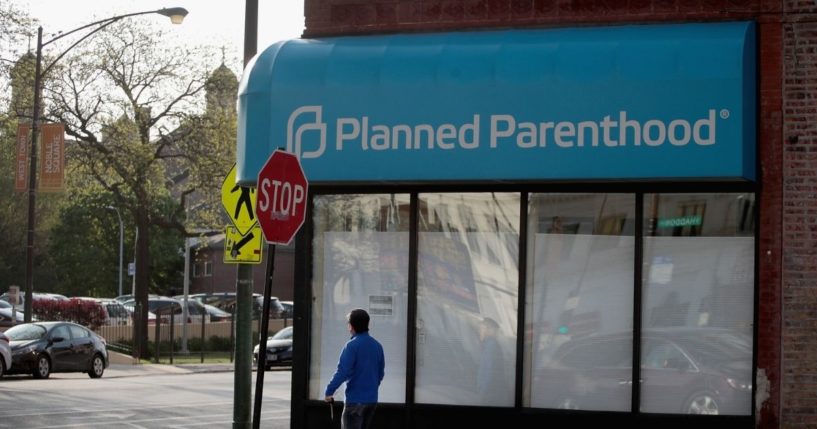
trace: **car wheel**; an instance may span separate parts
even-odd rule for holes
[[[33,371],[34,378],[41,379],[45,379],[49,378],[51,370],[51,364],[49,358],[43,354],[37,357],[37,363]]]
[[[712,415],[719,415],[719,407],[714,395],[708,392],[700,392],[691,396],[687,402],[683,411],[684,413],[689,414]]]
[[[1,356],[0,359],[0,378],[2,378],[5,373],[5,362],[3,358]]]
[[[95,354],[91,361],[91,367],[88,372],[88,375],[92,378],[101,378],[105,369],[104,364],[104,360],[99,354]]]

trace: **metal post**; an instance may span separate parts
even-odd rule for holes
[[[123,250],[124,228],[122,218],[119,211],[117,207],[111,206],[107,206],[106,209],[112,210],[116,212],[119,223],[120,229],[119,252],[119,275],[118,292],[118,296],[121,296],[123,293]]]
[[[25,282],[24,321],[29,324],[32,320],[33,288],[33,264],[36,190],[37,168],[37,142],[39,133],[40,111],[40,101],[42,49],[42,26],[38,27],[33,105],[32,126],[29,175],[28,196],[28,221],[27,234]]]
[[[174,337],[174,327],[175,323],[174,312],[171,307],[170,320],[170,333],[169,331],[170,337],[170,364],[172,365],[174,362],[174,348],[175,344]]]
[[[235,308],[233,308],[233,312],[230,316],[230,363],[234,363],[234,358],[235,336]]]
[[[275,245],[270,244],[268,247],[268,254],[267,269],[265,281],[264,298],[261,317],[261,325],[259,331],[259,351],[257,360],[256,381],[255,395],[253,417],[253,429],[260,429],[261,410],[263,395],[264,377],[266,369],[266,349],[269,326],[269,313],[272,279],[274,271]]]
[[[189,354],[188,347],[188,306],[190,277],[189,273],[190,269],[190,237],[185,237],[185,264],[184,269],[183,298],[183,306],[184,304],[183,315],[182,334],[181,343],[181,354]]]
[[[233,429],[249,429],[251,425],[252,404],[251,400],[252,356],[252,292],[253,288],[252,275],[252,265],[239,264],[237,272],[236,315],[235,367],[234,378],[234,414]]]
[[[205,322],[204,317],[202,317],[201,328],[200,333],[201,331],[201,363],[204,363],[205,357],[205,347],[206,343],[205,332]]]
[[[234,378],[234,398],[233,429],[249,429],[251,425],[251,396],[252,360],[252,265],[238,264],[237,276],[236,309],[233,317],[237,317],[236,324]],[[244,62],[245,68],[257,50],[258,0],[245,0]]]
[[[155,325],[155,363],[157,364],[159,363],[160,345],[160,333],[161,315],[161,311],[157,310],[156,314]],[[146,348],[147,350],[147,345]]]

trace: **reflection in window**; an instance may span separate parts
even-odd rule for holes
[[[336,369],[340,352],[349,337],[345,316],[353,308],[364,308],[371,316],[371,334],[383,345],[386,358],[386,374],[379,391],[379,402],[405,402],[405,390],[409,235],[409,196],[405,194],[372,194],[368,195],[323,195],[314,197],[313,277],[312,290],[313,295],[309,397],[313,399],[323,399],[324,388]],[[345,391],[345,383],[336,393],[336,399],[343,400]]]
[[[415,399],[419,403],[503,406],[512,406],[514,402],[515,352],[517,313],[519,226],[519,194],[500,193],[419,194],[418,257],[418,291]]]
[[[644,412],[745,415],[751,414],[752,334],[754,287],[754,194],[649,194],[644,197],[645,222],[642,321],[642,377],[640,410]]]
[[[626,411],[631,407],[633,280],[635,213],[635,195],[628,194],[533,194],[529,198],[526,309],[526,323],[528,334],[525,339],[524,404],[531,407]]]

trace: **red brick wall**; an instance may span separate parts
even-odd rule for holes
[[[804,19],[817,20],[817,6],[814,1],[786,1],[767,0],[305,0],[305,37],[405,32],[419,32],[487,28],[507,28],[662,22],[714,21],[749,19],[758,21],[759,53],[759,116],[758,134],[761,185],[760,200],[758,332],[758,395],[762,401],[758,410],[758,428],[817,427],[817,308],[817,131],[817,70],[817,23],[782,24],[794,16],[791,12],[815,12],[815,16],[806,15]],[[781,307],[786,318],[786,326],[781,326]],[[787,83],[783,94],[783,75]]]
[[[784,51],[783,120],[783,184],[782,237],[783,243],[782,266],[783,282],[782,295],[783,305],[782,408],[781,426],[787,428],[817,428],[817,6],[815,2],[799,1],[786,1],[787,18],[783,28]]]
[[[776,12],[780,8],[779,1],[761,0],[305,0],[305,37],[316,37],[325,35],[407,32],[471,28],[564,25],[657,21],[687,21],[749,18]]]

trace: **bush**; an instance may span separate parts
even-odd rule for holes
[[[70,321],[87,327],[93,330],[95,330],[105,322],[106,316],[105,311],[98,302],[92,301],[75,299],[65,300],[46,300],[33,300],[33,315],[40,321]]]

